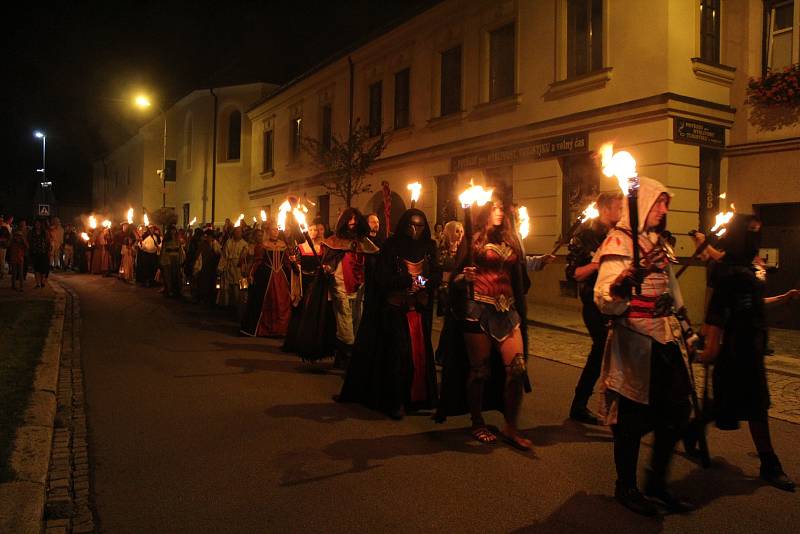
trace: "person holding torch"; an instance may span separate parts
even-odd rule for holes
[[[599,269],[594,289],[594,301],[601,313],[614,317],[603,357],[600,379],[601,410],[614,435],[614,458],[617,474],[615,497],[619,503],[638,514],[652,516],[660,513],[655,500],[669,511],[679,513],[691,511],[694,507],[673,495],[667,488],[666,479],[674,447],[687,429],[691,408],[690,397],[692,385],[689,372],[688,352],[675,311],[683,307],[680,289],[667,259],[663,233],[666,229],[670,198],[668,190],[658,181],[641,176],[635,202],[639,217],[631,217],[628,202],[624,203],[622,217],[595,254]],[[650,431],[654,432],[653,451],[643,495],[637,487],[637,468],[641,437]],[[628,176],[619,171],[614,172],[623,186]],[[638,239],[632,240],[633,228],[638,230]],[[635,161],[629,170],[635,177]],[[641,258],[637,266],[634,257]]]

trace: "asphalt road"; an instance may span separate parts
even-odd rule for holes
[[[277,350],[278,341],[237,337],[236,324],[221,312],[163,298],[155,289],[142,289],[108,278],[83,275],[62,278],[79,293],[83,320],[82,345],[88,405],[93,494],[99,527],[104,532],[581,532],[795,532],[800,520],[800,493],[788,494],[758,482],[758,462],[746,431],[709,433],[715,467],[705,472],[682,456],[676,457],[672,475],[675,490],[702,507],[690,516],[667,516],[658,520],[637,517],[612,501],[614,474],[609,433],[605,428],[587,427],[564,420],[579,369],[540,358],[530,360],[534,392],[525,399],[520,425],[535,444],[533,453],[521,453],[503,444],[484,446],[469,439],[467,418],[453,418],[438,426],[426,416],[410,416],[398,423],[358,406],[335,404],[331,399],[341,385],[341,376],[324,364],[317,369]],[[800,480],[800,426],[773,420],[774,442],[790,475]],[[501,419],[495,412],[488,419],[499,426]],[[533,331],[533,353],[540,337]]]

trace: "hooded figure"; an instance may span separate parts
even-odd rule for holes
[[[671,495],[666,488],[666,476],[674,445],[685,431],[690,411],[690,380],[688,356],[675,311],[683,307],[682,297],[668,259],[671,251],[663,236],[670,197],[666,188],[656,180],[641,177],[638,195],[638,244],[641,260],[637,270],[632,267],[633,245],[628,205],[625,201],[621,220],[599,248],[595,257],[600,266],[594,292],[595,302],[602,313],[613,317],[599,378],[601,411],[614,433],[614,455],[618,478],[614,495],[621,504],[642,515],[655,515],[658,511],[653,502],[644,498],[637,488],[636,475],[641,436],[653,429],[655,433],[652,460],[645,492],[675,512],[688,511],[690,506]],[[632,289],[639,282],[641,293]]]
[[[387,413],[394,419],[401,419],[406,411],[435,407],[437,397],[436,376],[431,338],[433,295],[442,278],[438,263],[436,243],[432,239],[426,215],[420,210],[412,208],[403,213],[393,234],[385,243],[377,259],[372,280],[373,286],[365,302],[364,317],[358,332],[354,353],[339,400],[345,402],[358,402]]]

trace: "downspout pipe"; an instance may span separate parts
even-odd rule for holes
[[[211,224],[214,225],[215,217],[215,205],[216,179],[217,157],[217,141],[218,119],[218,97],[213,88],[210,88],[209,91],[213,98],[213,116],[212,139],[212,175],[211,198]]]

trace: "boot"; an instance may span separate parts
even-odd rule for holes
[[[582,406],[573,404],[570,410],[569,418],[574,421],[591,425],[602,425],[601,420],[584,405]]]
[[[655,476],[652,471],[648,471],[644,494],[648,497],[660,501],[668,511],[672,513],[683,514],[688,513],[697,509],[694,505],[686,501],[680,499],[671,493],[667,488],[665,483],[662,478]]]
[[[773,451],[768,453],[759,453],[761,459],[760,478],[779,489],[790,492],[794,492],[796,485],[787,475],[783,470],[780,461]]]
[[[615,485],[615,499],[621,504],[633,512],[644,516],[651,517],[658,514],[658,510],[654,503],[647,499],[635,486],[629,487],[622,485],[618,480]]]

